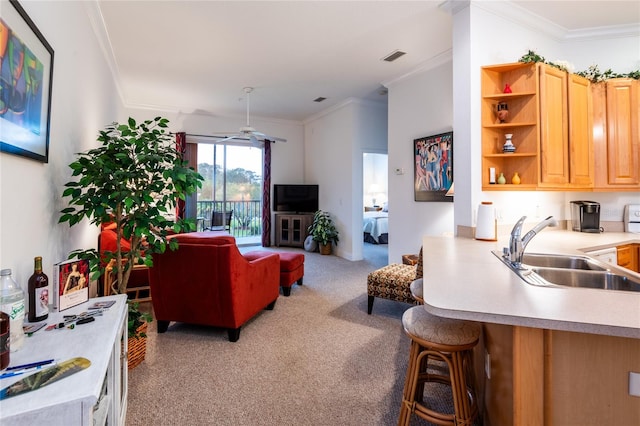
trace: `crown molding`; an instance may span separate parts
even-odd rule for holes
[[[354,97],[350,97],[344,101],[327,108],[304,119],[302,122],[305,126],[306,125],[322,117],[330,114],[346,107],[354,104],[358,105],[374,107],[379,108],[387,108],[387,102],[377,102],[365,99],[358,98]]]
[[[95,35],[103,54],[103,56],[111,72],[113,81],[121,103],[126,106],[124,94],[120,83],[121,81],[119,70],[108,34],[101,10],[97,0],[84,2],[86,12]]]
[[[472,5],[485,11],[547,35],[560,42],[575,41],[586,41],[607,38],[636,37],[640,35],[640,24],[633,24],[587,28],[576,30],[570,30],[547,19],[535,14],[524,8],[510,1],[490,1],[448,0],[437,6],[442,10],[453,15]]]
[[[388,88],[402,81],[435,68],[449,62],[453,62],[453,53],[452,49],[447,49],[447,50],[436,55],[423,62],[410,71],[391,80],[386,81],[381,83],[383,86]]]

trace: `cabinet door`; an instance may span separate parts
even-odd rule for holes
[[[572,186],[581,187],[593,187],[594,181],[594,173],[592,110],[592,104],[590,84],[589,80],[574,74],[569,74],[568,93],[569,129],[569,140],[570,182]]]
[[[567,73],[556,68],[541,64],[539,69],[540,99],[540,164],[541,168],[540,183],[544,186],[555,186],[569,184],[569,167],[567,93]]]
[[[638,139],[640,135],[638,129],[639,122],[638,91],[638,81],[630,79],[612,79],[607,82],[606,89],[607,123],[607,151],[608,185],[629,185],[640,186],[640,148]]]

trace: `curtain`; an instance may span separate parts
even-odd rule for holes
[[[181,159],[184,159],[186,151],[186,132],[177,132],[176,135],[176,149]],[[186,216],[186,204],[184,200],[178,198],[176,206],[176,219],[184,219]]]
[[[263,182],[262,195],[263,202],[262,211],[262,247],[270,247],[271,221],[270,199],[271,177],[271,141],[265,139],[264,146]]]

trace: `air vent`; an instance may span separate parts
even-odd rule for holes
[[[323,101],[327,99],[324,97],[319,97],[315,99],[314,98],[314,102],[318,102],[318,103]]]
[[[392,62],[399,58],[400,57],[406,54],[407,53],[399,50],[396,50],[394,51],[388,55],[382,58],[383,61]]]

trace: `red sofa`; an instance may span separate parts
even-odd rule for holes
[[[251,260],[244,257],[239,251],[232,236],[205,231],[177,235],[169,237],[178,239],[179,246],[176,251],[168,250],[161,254],[153,254],[154,265],[149,271],[153,307],[159,333],[166,332],[170,321],[174,321],[228,328],[229,341],[238,341],[241,326],[263,309],[272,310],[279,295],[279,256],[274,253],[267,253]]]

